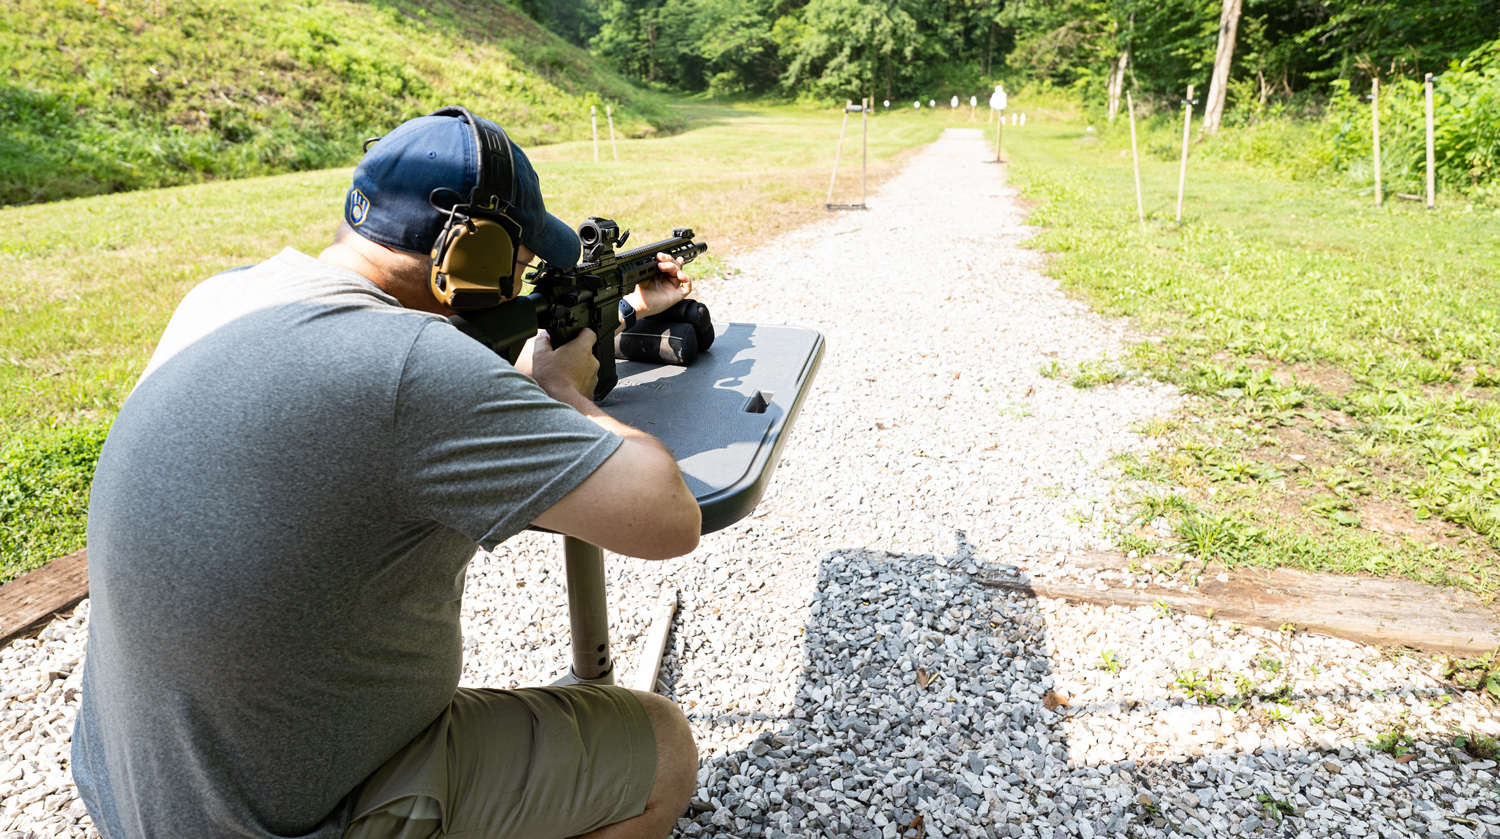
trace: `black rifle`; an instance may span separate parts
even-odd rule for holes
[[[618,303],[642,282],[662,276],[656,255],[661,252],[688,262],[707,250],[707,243],[693,241],[694,232],[688,228],[675,228],[671,238],[620,253],[614,249],[624,245],[630,231],[621,232],[615,221],[591,216],[577,230],[583,247],[582,261],[577,268],[565,269],[543,263],[537,271],[527,275],[520,294],[498,306],[448,318],[457,328],[514,363],[525,341],[533,337],[538,329],[546,329],[554,348],[568,342],[586,327],[595,332],[593,353],[599,364],[598,382],[592,399],[601,400],[617,385],[615,335],[620,325]]]

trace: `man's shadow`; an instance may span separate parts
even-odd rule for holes
[[[1205,836],[1225,834],[1211,810],[1218,783],[1188,777],[1188,765],[1206,766],[1201,757],[1171,755],[1157,759],[1090,762],[1070,753],[1065,716],[1118,712],[1119,708],[1060,705],[1042,610],[1030,593],[981,584],[971,546],[960,530],[954,556],[898,554],[860,548],[833,551],[823,557],[804,640],[802,677],[790,699],[762,696],[753,707],[738,706],[731,715],[689,711],[698,724],[749,725],[762,731],[742,747],[702,762],[697,793],[675,835],[683,837],[856,837],[860,839],[975,836],[1126,836],[1154,828]],[[1307,824],[1292,811],[1297,796],[1270,788],[1233,803],[1234,830],[1246,825],[1258,835],[1295,837]],[[1295,747],[1260,756],[1231,752],[1238,769],[1281,768],[1292,776],[1312,772],[1329,754],[1314,747]],[[713,637],[699,649],[687,650],[679,639],[670,644],[659,684],[673,694],[687,658],[718,660]],[[1442,751],[1451,744],[1417,740],[1412,748]],[[1341,690],[1319,695],[1337,699],[1376,694]],[[1100,787],[1113,784],[1130,795],[1104,796]],[[984,576],[1006,569],[985,562]],[[1412,805],[1415,791],[1396,789]],[[1303,702],[1317,697],[1299,693],[1289,698]],[[1169,705],[1194,704],[1176,695]],[[1438,694],[1444,690],[1431,685],[1419,692]]]

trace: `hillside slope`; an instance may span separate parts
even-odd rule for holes
[[[12,0],[0,6],[0,48],[7,57],[0,79],[0,204],[26,203],[213,179],[348,165],[358,158],[360,141],[407,119],[446,104],[463,104],[500,122],[523,146],[582,138],[589,133],[589,105],[614,105],[617,129],[629,136],[647,136],[679,126],[660,98],[644,93],[500,0],[437,0],[421,4],[400,0],[219,3],[211,0]]]

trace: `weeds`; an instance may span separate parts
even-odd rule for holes
[[[1100,653],[1101,667],[1110,674],[1117,674],[1120,670],[1122,665],[1120,660],[1114,651],[1106,649]]]
[[[1129,554],[1133,551],[1136,555],[1143,556],[1155,553],[1162,547],[1161,543],[1148,537],[1132,532],[1126,531],[1115,538],[1116,548]]]
[[[1472,731],[1456,737],[1453,743],[1454,747],[1461,749],[1470,756],[1478,760],[1494,760],[1500,757],[1500,742],[1495,737]]]
[[[1256,800],[1262,805],[1263,811],[1267,817],[1278,823],[1284,818],[1295,815],[1295,807],[1289,802],[1277,799],[1269,794],[1263,793],[1257,795]]]
[[[1071,383],[1074,388],[1083,389],[1090,389],[1101,385],[1110,384],[1124,379],[1127,374],[1124,368],[1115,363],[1106,361],[1087,361],[1079,364],[1076,373],[1072,376]]]
[[[1449,658],[1444,669],[1443,677],[1460,690],[1477,692],[1488,695],[1491,699],[1500,700],[1500,658],[1498,653],[1490,653],[1478,658],[1456,660]]]
[[[1415,747],[1415,741],[1407,732],[1404,724],[1397,723],[1389,730],[1381,734],[1370,744],[1372,749],[1385,753],[1395,758],[1399,758],[1412,752]]]

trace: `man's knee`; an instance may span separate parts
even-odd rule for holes
[[[697,762],[697,751],[690,727],[682,710],[673,701],[654,693],[633,691],[642,704],[652,725],[658,752],[658,776],[670,782],[686,784],[690,790],[696,784]]]

